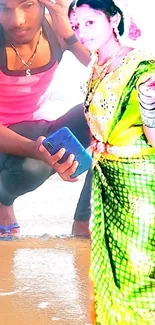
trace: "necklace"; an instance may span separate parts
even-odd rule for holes
[[[123,52],[124,48],[123,46],[121,49],[113,54],[102,67],[100,66],[99,65],[99,70],[97,70],[98,64],[97,65],[98,58],[95,60],[93,62],[91,67],[90,76],[87,82],[86,89],[87,87],[86,92],[84,104],[86,112],[88,112],[89,108],[90,105],[92,101],[96,90],[100,83],[104,78],[108,72],[108,70],[113,60],[114,59],[116,58]],[[93,79],[95,71],[96,73],[97,71],[98,77],[96,81],[96,83]],[[94,85],[93,86],[93,81],[94,81]]]
[[[39,44],[42,31],[42,30],[41,28],[39,35],[37,43],[35,49],[33,53],[27,62],[25,62],[25,61],[21,56],[17,49],[16,48],[11,42],[8,36],[6,34],[6,36],[9,41],[11,46],[15,52],[17,57],[19,58],[22,63],[26,68],[26,71],[25,72],[27,77],[31,76],[31,70],[30,68],[33,62],[37,52],[38,46]]]

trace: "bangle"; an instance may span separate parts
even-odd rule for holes
[[[79,41],[75,34],[71,35],[70,37],[66,38],[64,38],[64,42],[68,45],[70,46],[74,44]]]
[[[151,102],[155,99],[151,99],[150,97],[143,96],[143,99],[141,95],[142,95],[140,91],[139,92],[139,101],[141,114],[142,120],[144,125],[150,128],[155,128],[155,102]]]
[[[143,105],[140,105],[141,110],[141,114],[142,120],[144,125],[150,128],[155,128],[155,109],[149,110],[146,109],[141,106]]]

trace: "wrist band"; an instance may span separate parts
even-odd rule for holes
[[[66,38],[64,38],[64,42],[68,45],[70,46],[74,44],[79,41],[75,34],[71,35],[70,37]]]

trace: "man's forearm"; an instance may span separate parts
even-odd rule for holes
[[[63,28],[59,29],[59,32],[57,29],[57,36],[60,35],[60,42],[62,46],[63,51],[68,50],[70,50],[76,57],[80,62],[86,66],[90,63],[90,58],[91,60],[90,53],[84,46],[76,37],[71,27],[68,17],[67,16],[66,21],[64,19],[63,25],[64,23]]]
[[[89,64],[91,58],[90,57],[90,53],[81,43],[77,38],[75,43],[74,39],[73,42],[69,40],[74,36],[74,34],[68,16],[61,18],[61,19],[57,25],[53,22],[50,15],[48,14],[46,14],[46,18],[51,26],[55,31],[61,45],[62,49],[63,52],[67,50],[70,50],[76,57],[80,62],[86,66]]]
[[[64,51],[66,50],[70,50],[76,57],[80,62],[86,66],[88,66],[88,65],[90,62],[91,56],[90,58],[90,53],[79,40],[78,40],[73,32],[72,27],[71,29],[70,23],[68,23],[68,27],[64,30],[64,35],[63,39],[64,43]],[[67,26],[67,23],[66,24]]]
[[[80,62],[86,66],[90,63],[90,52],[78,41],[74,42],[73,44],[69,45],[66,44],[66,51],[67,49],[69,50],[73,53]]]
[[[21,156],[28,157],[32,158],[37,159],[37,154],[35,148],[35,142],[20,135],[19,135],[13,131],[2,125],[0,125],[0,153],[6,153]]]

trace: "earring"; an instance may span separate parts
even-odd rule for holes
[[[114,25],[114,33],[118,42],[120,41],[120,36],[119,32],[118,27],[117,25]]]

